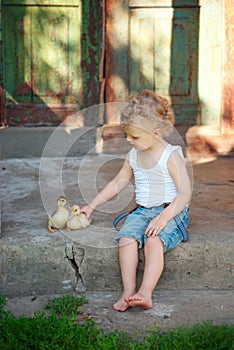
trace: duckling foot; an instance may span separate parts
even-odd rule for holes
[[[53,227],[48,227],[48,231],[51,233],[54,233],[58,230],[51,228]]]

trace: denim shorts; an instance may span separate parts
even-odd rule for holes
[[[138,208],[128,215],[125,221],[123,226],[115,237],[114,242],[118,244],[121,237],[126,237],[131,238],[139,242],[139,249],[143,247],[147,239],[145,232],[147,227],[151,220],[158,216],[164,209],[164,205],[157,207],[147,208],[139,206]],[[173,217],[168,223],[164,229],[157,235],[160,238],[164,245],[164,252],[173,249],[183,241],[183,236]],[[178,215],[183,224],[185,228],[187,228],[189,220],[188,214],[189,210],[186,206],[182,212]]]

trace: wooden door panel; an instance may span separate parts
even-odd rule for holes
[[[191,30],[189,14],[190,10],[180,10],[180,16],[175,16],[173,23],[173,36],[172,40],[176,41],[176,45],[171,42],[171,59],[171,64],[172,63],[170,71],[171,73],[170,90],[170,94],[175,97],[178,97],[178,103],[180,95],[183,99],[188,99],[192,96],[190,94],[192,81],[189,79],[190,65],[189,59],[192,58],[191,49],[191,43],[190,36]]]
[[[51,9],[41,7],[39,12],[34,8],[32,8],[32,64],[33,86],[34,96],[33,100],[36,101],[38,97],[42,98],[48,103],[69,101],[71,103],[77,102],[80,78],[79,65],[80,50],[78,37],[79,38],[80,34],[77,8],[60,8],[59,11],[56,7]]]
[[[67,89],[69,81],[68,76],[68,50],[69,46],[68,35],[68,27],[69,21],[67,17],[60,14],[58,14],[50,9],[50,11],[43,12],[43,15],[38,15],[37,11],[33,11],[32,18],[32,52],[33,58],[32,62],[33,76],[33,91],[39,96],[49,100],[63,94],[67,95]]]
[[[30,27],[31,20],[29,15],[31,14],[25,13],[25,9],[17,5],[15,8],[11,7],[6,8],[5,13],[6,22],[5,23],[5,72],[6,102],[14,102],[15,100],[18,102],[31,102],[31,60]]]
[[[198,1],[194,0],[189,2],[184,0],[170,1],[151,0],[147,1],[137,0],[122,1],[107,0],[107,22],[108,26],[107,37],[107,82],[106,93],[107,101],[125,101],[128,95],[143,89],[150,89],[167,95],[174,107],[177,121],[189,120],[191,124],[195,123],[199,113],[199,106],[197,86],[198,74],[198,44],[199,12]],[[107,122],[115,122],[120,117],[114,117],[113,111],[107,115]],[[119,15],[122,5],[121,26],[116,25]],[[123,32],[129,33],[126,41],[121,42]],[[121,67],[118,62],[127,62]],[[122,78],[118,84],[118,78]]]
[[[192,8],[190,9],[179,9],[174,11],[173,18],[172,34],[171,53],[171,75],[170,94],[173,98],[174,103],[192,103],[190,104],[198,103],[198,94],[197,90],[198,76],[198,45],[199,35],[198,31],[199,25],[199,8]]]
[[[71,101],[77,98],[79,82],[79,60],[80,54],[79,41],[74,37],[79,35],[79,23],[76,19],[78,14],[75,8],[69,9],[46,8],[26,7],[13,7],[6,8],[6,74],[5,83],[7,94],[7,103],[15,99],[19,102],[37,102],[43,100],[48,103],[62,102],[61,98],[67,98]]]
[[[130,33],[129,44],[130,48],[129,67],[129,90],[130,94],[141,89],[155,89],[154,68],[154,52],[155,48],[154,41],[154,21],[150,19],[146,19],[138,16],[139,11],[130,11]]]
[[[129,64],[130,68],[129,75],[129,83],[130,93],[146,88],[155,90],[159,93],[163,93],[173,97],[174,103],[197,103],[197,97],[194,90],[196,89],[196,79],[191,79],[191,76],[197,77],[197,58],[198,42],[193,29],[194,9],[182,9],[175,11],[171,8],[155,8],[147,9],[134,9],[130,10],[130,35],[129,39],[130,51]]]
[[[139,7],[137,8],[144,7],[144,8],[148,7],[152,8],[153,7],[167,7],[169,8],[173,6],[174,7],[193,7],[198,5],[198,1],[196,0],[129,0],[129,6],[132,7]]]
[[[77,0],[2,0],[2,4],[7,5],[35,5],[40,6],[45,5],[49,6],[53,5],[58,6],[76,6],[77,4]]]
[[[67,6],[63,6],[63,1],[57,0],[57,6],[43,6],[53,3],[49,1],[31,1],[27,6],[23,1],[21,6],[4,4],[4,51],[5,55],[4,68],[4,85],[6,101],[6,122],[12,125],[24,124],[59,123],[64,117],[77,111],[82,100],[81,77],[81,9],[79,0],[67,2]]]

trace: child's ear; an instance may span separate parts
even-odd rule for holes
[[[161,129],[158,127],[156,127],[153,131],[154,135],[157,137],[161,137],[162,135]]]

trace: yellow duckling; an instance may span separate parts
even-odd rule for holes
[[[87,219],[86,215],[80,212],[80,207],[77,205],[73,205],[71,209],[73,216],[67,220],[67,222],[66,226],[68,231],[73,230],[84,228],[85,228],[90,225],[91,221]]]
[[[48,226],[48,231],[54,233],[52,232],[56,232],[56,229],[60,229],[64,228],[68,219],[70,212],[69,214],[69,209],[66,208],[67,205],[68,207],[68,201],[66,197],[60,196],[57,201],[57,205],[58,209],[50,216],[49,215]]]

